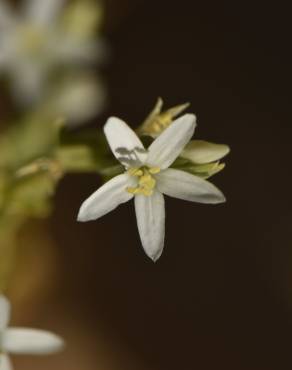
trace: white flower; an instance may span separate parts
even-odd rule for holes
[[[29,103],[39,99],[44,92],[49,78],[56,67],[65,66],[79,66],[94,61],[103,54],[103,45],[95,40],[93,34],[77,31],[87,23],[93,28],[93,15],[98,13],[94,4],[91,0],[82,1],[78,3],[78,15],[74,5],[64,8],[65,0],[23,0],[23,5],[19,15],[14,14],[5,1],[0,0],[0,72],[5,72],[11,80],[13,93],[18,100],[25,103]]]
[[[2,295],[0,295],[0,370],[12,370],[12,365],[8,356],[8,353],[15,354],[29,354],[44,355],[56,352],[62,349],[64,345],[64,343],[62,339],[56,335],[46,331],[33,329],[19,328],[7,328],[10,317],[10,302]]]
[[[164,194],[173,197],[194,202],[215,204],[225,201],[224,195],[213,185],[207,181],[183,171],[169,168],[182,151],[193,136],[196,118],[191,114],[186,114],[172,123],[165,131],[153,141],[147,151],[138,137],[127,124],[115,117],[110,117],[104,128],[106,137],[113,153],[125,168],[125,173],[117,176],[110,180],[88,198],[82,205],[79,212],[78,220],[83,222],[97,219],[111,211],[121,204],[135,197],[135,206],[138,228],[143,247],[148,256],[155,261],[160,257],[164,246],[165,226],[165,217]]]
[[[45,109],[49,112],[51,116],[60,117],[65,117],[66,123],[70,126],[77,126],[91,119],[96,115],[101,112],[105,104],[106,98],[105,90],[102,84],[94,73],[75,73],[74,74],[67,76],[59,82],[55,89],[51,92],[50,96],[46,101]]]

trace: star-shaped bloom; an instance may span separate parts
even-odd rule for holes
[[[60,351],[64,346],[63,340],[58,336],[52,333],[43,330],[8,327],[8,323],[10,318],[10,304],[6,297],[0,294],[0,370],[12,370],[13,368],[10,360],[8,354],[29,354],[44,355],[54,353]]]
[[[22,103],[29,103],[39,99],[44,94],[48,84],[48,78],[52,77],[57,67],[79,67],[86,63],[95,61],[104,55],[104,48],[102,43],[96,41],[94,34],[100,10],[96,2],[89,0],[83,0],[64,7],[65,0],[23,0],[19,14],[14,14],[5,0],[0,0],[0,73],[3,72],[11,79],[13,95]]]
[[[194,202],[214,204],[225,202],[224,195],[211,183],[199,177],[183,171],[171,168],[170,167],[183,150],[194,134],[196,123],[196,117],[191,114],[186,114],[176,120],[155,139],[146,150],[134,131],[124,122],[118,118],[112,116],[105,125],[104,131],[112,152],[125,168],[125,172],[115,177],[106,183],[88,198],[82,205],[79,212],[78,220],[83,222],[97,219],[111,211],[121,204],[134,198],[138,228],[143,248],[148,256],[155,262],[160,256],[163,250],[165,233],[165,215],[164,194],[173,197]]]

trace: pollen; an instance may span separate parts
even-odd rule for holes
[[[152,176],[160,172],[160,168],[158,167],[151,167],[149,168],[145,166],[146,167],[135,168],[131,168],[127,171],[129,175],[133,176],[138,178],[138,183],[136,187],[128,187],[126,188],[127,192],[132,193],[130,194],[138,195],[138,194],[146,196],[151,196],[156,185],[156,179]]]
[[[149,168],[150,175],[151,174],[156,174],[160,172],[162,170],[158,167],[153,167]]]

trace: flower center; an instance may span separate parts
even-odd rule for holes
[[[129,193],[137,195],[138,194],[148,196],[152,196],[153,192],[154,187],[155,189],[156,181],[153,175],[154,175],[160,172],[160,168],[158,167],[153,167],[149,168],[145,166],[142,167],[138,168],[131,168],[127,171],[129,175],[133,176],[138,178],[138,183],[136,187],[127,187],[126,189]]]

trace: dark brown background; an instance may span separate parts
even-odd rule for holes
[[[227,195],[227,203],[219,206],[206,206],[167,198],[167,230],[165,252],[155,265],[143,254],[136,226],[133,204],[127,204],[94,223],[77,224],[75,218],[81,202],[102,183],[96,176],[69,176],[62,182],[57,195],[58,205],[51,221],[51,229],[60,249],[59,255],[62,273],[62,283],[57,300],[77,319],[81,317],[93,334],[104,331],[111,357],[116,357],[119,365],[114,369],[189,370],[283,370],[291,368],[292,308],[291,156],[290,71],[289,51],[291,38],[288,7],[285,3],[209,1],[113,0],[107,2],[105,32],[112,49],[112,61],[105,70],[110,100],[106,114],[95,122],[100,128],[108,115],[118,115],[134,126],[139,124],[154,104],[157,96],[162,96],[168,106],[191,101],[191,110],[199,116],[196,137],[229,144],[232,148],[225,171],[212,180]],[[93,340],[92,351],[98,351],[98,343]],[[97,358],[96,369],[102,368]]]
[[[165,250],[161,259],[154,265],[143,253],[136,228],[133,204],[128,204],[94,223],[76,224],[75,218],[80,202],[100,185],[100,180],[94,176],[84,176],[81,180],[72,176],[64,181],[57,196],[59,203],[52,224],[56,239],[63,245],[62,256],[66,266],[64,286],[68,300],[83,299],[82,309],[90,318],[93,330],[100,330],[94,316],[102,317],[117,344],[127,348],[139,360],[135,366],[156,370],[209,370],[214,369],[235,370],[291,369],[292,240],[291,225],[291,130],[289,65],[290,31],[287,6],[278,2],[270,5],[264,2],[216,2],[147,0],[117,1],[108,1],[106,31],[114,54],[105,75],[109,85],[110,102],[107,114],[118,115],[134,126],[140,123],[160,95],[169,106],[187,101],[192,103],[191,110],[199,116],[196,137],[229,144],[232,149],[226,170],[212,180],[227,196],[227,204],[214,207],[167,199],[167,232]],[[120,369],[130,368],[121,361]],[[98,125],[102,125],[105,119],[99,119]]]

